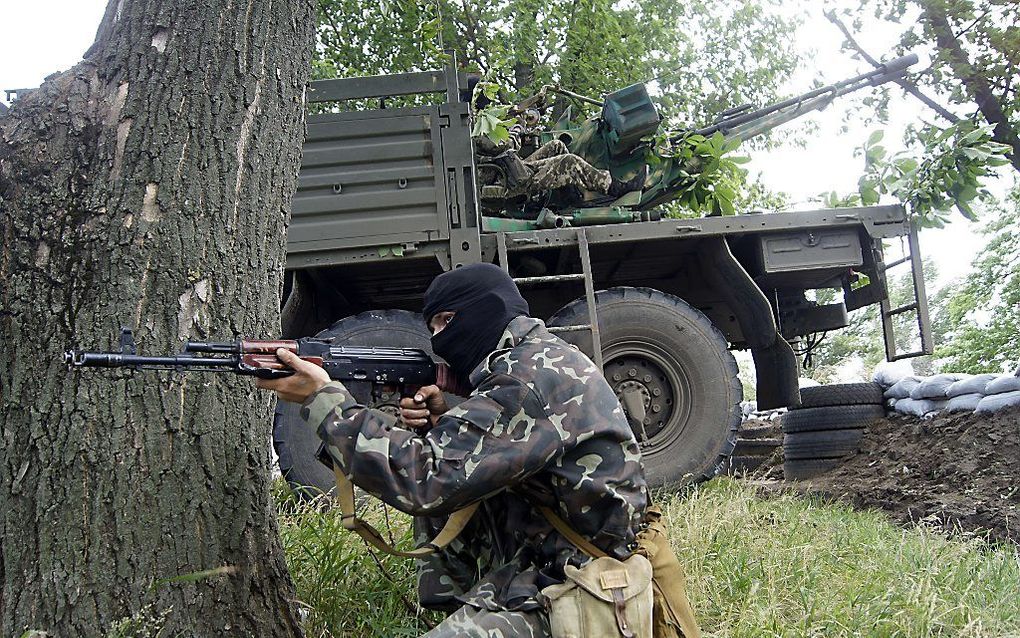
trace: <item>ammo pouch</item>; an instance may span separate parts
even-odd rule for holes
[[[683,569],[670,546],[667,532],[661,511],[657,506],[648,506],[642,528],[637,537],[638,548],[636,554],[646,557],[650,561],[653,572],[653,637],[658,638],[701,638],[700,630],[686,593],[686,581]]]
[[[546,587],[541,592],[548,600],[551,634],[553,638],[579,638],[621,636],[625,638],[652,638],[652,568],[650,562],[642,556],[635,554],[623,562],[607,556],[594,559],[581,568],[568,565],[564,568],[566,579],[564,583]]]
[[[627,638],[702,638],[687,596],[685,579],[681,565],[670,547],[667,533],[659,507],[649,506],[637,539],[638,549],[626,562],[611,558],[577,533],[551,510],[545,507],[538,508],[553,527],[578,548],[595,558],[582,568],[567,565],[565,569],[566,583],[545,587],[541,592],[549,602],[550,625],[553,638],[600,638],[612,636]]]

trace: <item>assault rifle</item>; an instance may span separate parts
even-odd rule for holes
[[[230,342],[185,342],[182,354],[171,356],[138,356],[131,329],[123,328],[120,335],[120,352],[101,352],[70,350],[64,353],[64,361],[70,367],[126,368],[132,370],[163,370],[217,372],[227,372],[267,379],[289,377],[294,371],[283,364],[276,356],[277,349],[283,348],[296,354],[303,360],[322,367],[331,379],[343,382],[369,382],[375,387],[399,390],[402,396],[410,396],[422,386],[436,384],[445,391],[457,394],[460,390],[456,378],[445,364],[435,363],[425,351],[420,349],[343,346],[333,345],[330,341],[312,338],[289,340],[241,340]]]

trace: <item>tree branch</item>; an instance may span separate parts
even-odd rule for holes
[[[993,140],[1011,147],[1011,151],[1008,155],[1014,168],[1020,173],[1020,138],[1009,121],[999,100],[995,95],[987,79],[975,70],[961,44],[953,35],[953,31],[943,6],[939,9],[934,2],[917,0],[922,8],[922,20],[935,36],[937,46],[948,56],[950,66],[954,74],[964,85],[977,104],[979,111],[986,121],[993,126]]]
[[[960,118],[920,91],[916,85],[905,78],[894,80],[899,86],[951,123],[959,122]],[[825,12],[825,16],[843,33],[850,47],[854,50],[869,63],[876,67],[883,66],[880,62],[866,52],[856,40],[845,25],[832,10]]]
[[[991,13],[992,9],[988,8],[982,15],[977,18],[969,25],[958,32],[954,33],[954,37],[958,39],[974,28],[977,24],[983,20]]]

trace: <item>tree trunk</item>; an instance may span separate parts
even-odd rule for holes
[[[166,615],[164,636],[288,636],[300,634],[269,492],[270,395],[255,390],[251,380],[228,375],[132,374],[103,370],[67,371],[60,355],[69,346],[107,349],[120,325],[135,326],[140,349],[154,353],[178,351],[184,338],[271,336],[277,333],[286,225],[299,162],[315,12],[314,0],[112,0],[86,59],[16,102],[0,122],[0,405],[0,636],[15,636],[34,628],[62,637],[103,635],[121,618]]]
[[[538,62],[537,53],[539,49],[541,30],[538,14],[541,8],[541,2],[537,0],[522,0],[516,4],[511,39],[513,56],[515,60],[513,67],[514,89],[519,97],[528,97],[524,92],[535,80],[536,68]]]

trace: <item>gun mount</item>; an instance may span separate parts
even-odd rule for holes
[[[693,136],[707,137],[720,133],[726,141],[745,141],[768,132],[792,120],[825,108],[840,96],[900,79],[918,59],[916,53],[894,59],[873,70],[755,110],[748,103],[723,112],[717,120],[708,126],[669,133],[666,146],[656,146],[653,138],[659,131],[661,119],[643,84],[635,84],[609,94],[602,102],[600,114],[574,126],[561,120],[554,129],[543,136],[545,140],[556,138],[566,142],[570,150],[598,168],[604,169],[621,179],[634,176],[643,164],[654,163],[638,202],[630,198],[625,202],[607,201],[604,196],[579,201],[554,197],[543,205],[557,213],[573,208],[583,209],[604,206],[634,210],[649,210],[675,199],[690,183],[690,175],[700,169],[689,165],[672,155],[670,146]],[[535,211],[529,212],[526,202],[521,211],[508,208],[506,216],[517,219],[537,217]],[[521,103],[532,105],[531,99]]]

